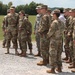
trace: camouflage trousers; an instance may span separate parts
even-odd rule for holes
[[[32,42],[31,35],[27,35],[27,43],[30,50],[32,50]]]
[[[72,62],[74,62],[75,64],[75,42],[73,40],[72,45],[73,43],[72,55]]]
[[[10,42],[12,39],[12,42],[14,46],[14,47],[16,50],[18,46],[17,41],[17,28],[15,27],[8,27],[7,32],[7,48],[10,48]]]
[[[46,35],[42,35],[42,37],[40,39],[40,47],[43,60],[44,61],[48,61],[49,59],[49,40],[47,39],[47,35],[45,34]]]
[[[50,39],[49,54],[49,64],[50,64],[52,68],[59,67],[57,66],[61,67],[62,66],[61,55],[61,54],[63,50],[63,45],[62,40],[60,40]]]
[[[22,50],[22,52],[26,53],[27,49],[27,42],[26,44],[27,40],[27,35],[25,35],[25,33],[22,29],[22,32],[21,30],[19,34],[18,32],[18,37],[20,49]]]
[[[72,40],[73,42],[72,37],[66,36],[65,39],[65,46],[64,44],[65,52],[66,56],[72,58],[73,56],[72,57],[73,53],[73,49]]]
[[[6,33],[4,33],[3,36],[4,36],[3,41],[3,46],[7,45],[6,44]]]
[[[35,36],[36,41],[36,45],[37,45],[38,52],[40,52],[40,36],[37,32]]]

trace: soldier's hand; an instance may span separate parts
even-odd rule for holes
[[[66,31],[65,29],[64,34],[67,34],[67,30]]]
[[[67,35],[70,36],[70,32],[69,31]]]
[[[26,32],[29,34],[29,31]]]
[[[6,34],[7,30],[6,28],[4,32],[5,32]]]

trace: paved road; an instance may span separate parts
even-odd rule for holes
[[[38,66],[35,64],[43,58],[37,57],[32,56],[34,55],[29,55],[27,57],[23,57],[15,56],[14,53],[14,48],[13,50],[11,46],[10,52],[11,54],[10,55],[6,54],[8,55],[4,54],[6,51],[6,49],[4,48],[2,48],[1,42],[0,45],[0,75],[75,75],[75,73],[71,73],[71,70],[67,68],[69,64],[67,64],[63,62],[63,70],[62,68],[63,72],[62,73],[50,74],[46,73],[46,69],[47,71],[49,69],[49,65],[45,66]],[[34,42],[33,44],[33,53],[36,54],[37,54],[36,44]],[[63,52],[62,55],[63,58],[65,56]],[[29,53],[29,49],[27,52],[27,55]],[[20,51],[19,48],[18,50]]]

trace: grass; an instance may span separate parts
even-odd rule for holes
[[[35,20],[35,16],[31,16],[30,14],[29,19],[32,24],[32,41],[36,40],[35,39],[35,37],[33,33],[34,29]],[[2,23],[4,16],[5,15],[0,15],[0,40],[3,40],[3,34],[2,27]]]
[[[1,15],[0,18],[0,40],[4,39],[3,38],[3,34],[2,27],[2,23],[4,16]]]

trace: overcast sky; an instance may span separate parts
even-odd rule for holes
[[[37,3],[42,3],[48,5],[50,7],[58,7],[71,8],[75,8],[75,0],[1,0],[0,1],[4,2],[2,3],[4,4],[8,4],[8,2],[12,1],[13,5],[15,6],[24,4],[28,4],[33,1]]]

